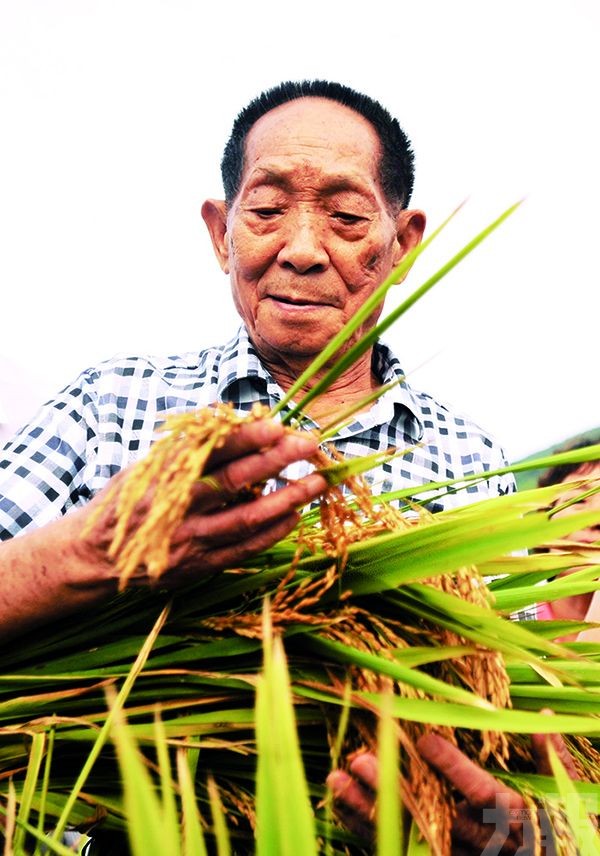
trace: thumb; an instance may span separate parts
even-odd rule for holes
[[[558,756],[560,761],[565,768],[569,776],[573,780],[578,780],[579,776],[572,756],[561,734],[532,734],[531,740],[532,752],[536,765],[537,771],[541,774],[549,776],[553,775],[549,754],[549,745],[552,745]],[[552,716],[554,712],[549,709],[542,709],[539,713]]]

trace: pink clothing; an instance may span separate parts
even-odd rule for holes
[[[593,595],[590,605],[584,618],[585,622],[600,623],[600,591],[596,591]],[[540,620],[554,620],[554,616],[551,603],[544,602],[537,605],[537,618]],[[577,641],[596,642],[600,642],[600,628],[592,628],[581,632],[577,636]]]
[[[536,616],[538,620],[553,620],[554,618],[552,609],[551,604],[546,602],[542,602],[537,604],[537,616]]]

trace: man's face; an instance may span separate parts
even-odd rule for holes
[[[378,174],[380,146],[376,132],[365,118],[338,103],[318,98],[303,98],[277,107],[257,121],[247,137],[244,169],[240,191],[227,213],[221,264],[229,272],[235,305],[262,357],[272,362],[307,361],[320,352],[412,246],[420,240],[424,224],[423,214],[404,211],[394,217],[382,191]],[[372,327],[380,310],[364,325]]]

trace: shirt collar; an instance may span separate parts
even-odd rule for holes
[[[224,402],[234,400],[237,396],[232,396],[231,391],[234,386],[238,389],[240,381],[249,379],[258,381],[258,385],[262,385],[266,388],[278,387],[268,370],[263,366],[253,345],[249,338],[246,328],[242,325],[234,337],[224,346],[219,366],[217,380],[217,397],[219,401]]]
[[[237,400],[239,396],[240,381],[250,380],[253,386],[263,387],[270,398],[276,401],[281,399],[283,392],[272,376],[262,364],[244,325],[241,325],[236,335],[224,346],[218,372],[217,385],[217,396],[219,401]],[[375,407],[384,403],[407,409],[415,420],[415,439],[419,440],[423,434],[424,428],[421,408],[410,385],[406,381],[399,361],[388,345],[378,341],[374,347],[372,364],[374,372],[383,385],[399,381],[394,387],[386,392]],[[237,394],[232,394],[234,386]],[[363,421],[359,415],[357,422]]]
[[[384,394],[383,399],[392,402],[397,406],[402,407],[409,411],[417,422],[419,436],[414,439],[420,439],[424,431],[423,416],[422,409],[413,390],[406,380],[404,372],[397,357],[388,345],[382,342],[377,342],[374,347],[372,367],[375,374],[381,381],[383,385],[399,381],[393,388]]]

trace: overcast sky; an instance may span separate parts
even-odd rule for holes
[[[468,196],[467,207],[387,303],[393,305],[510,203],[526,198],[518,213],[387,334],[413,383],[464,410],[500,439],[513,460],[600,422],[596,366],[600,176],[598,114],[600,16],[598,0],[469,0],[433,0],[349,2],[307,0],[293,5],[261,0],[210,4],[201,0],[0,0],[0,420],[15,423],[86,367],[120,352],[173,353],[223,342],[237,327],[226,277],[218,270],[199,212],[203,199],[221,195],[218,163],[229,128],[238,110],[259,91],[285,78],[326,77],[350,84],[381,100],[401,121],[416,149],[417,180],[413,204],[427,211],[431,228]]]

